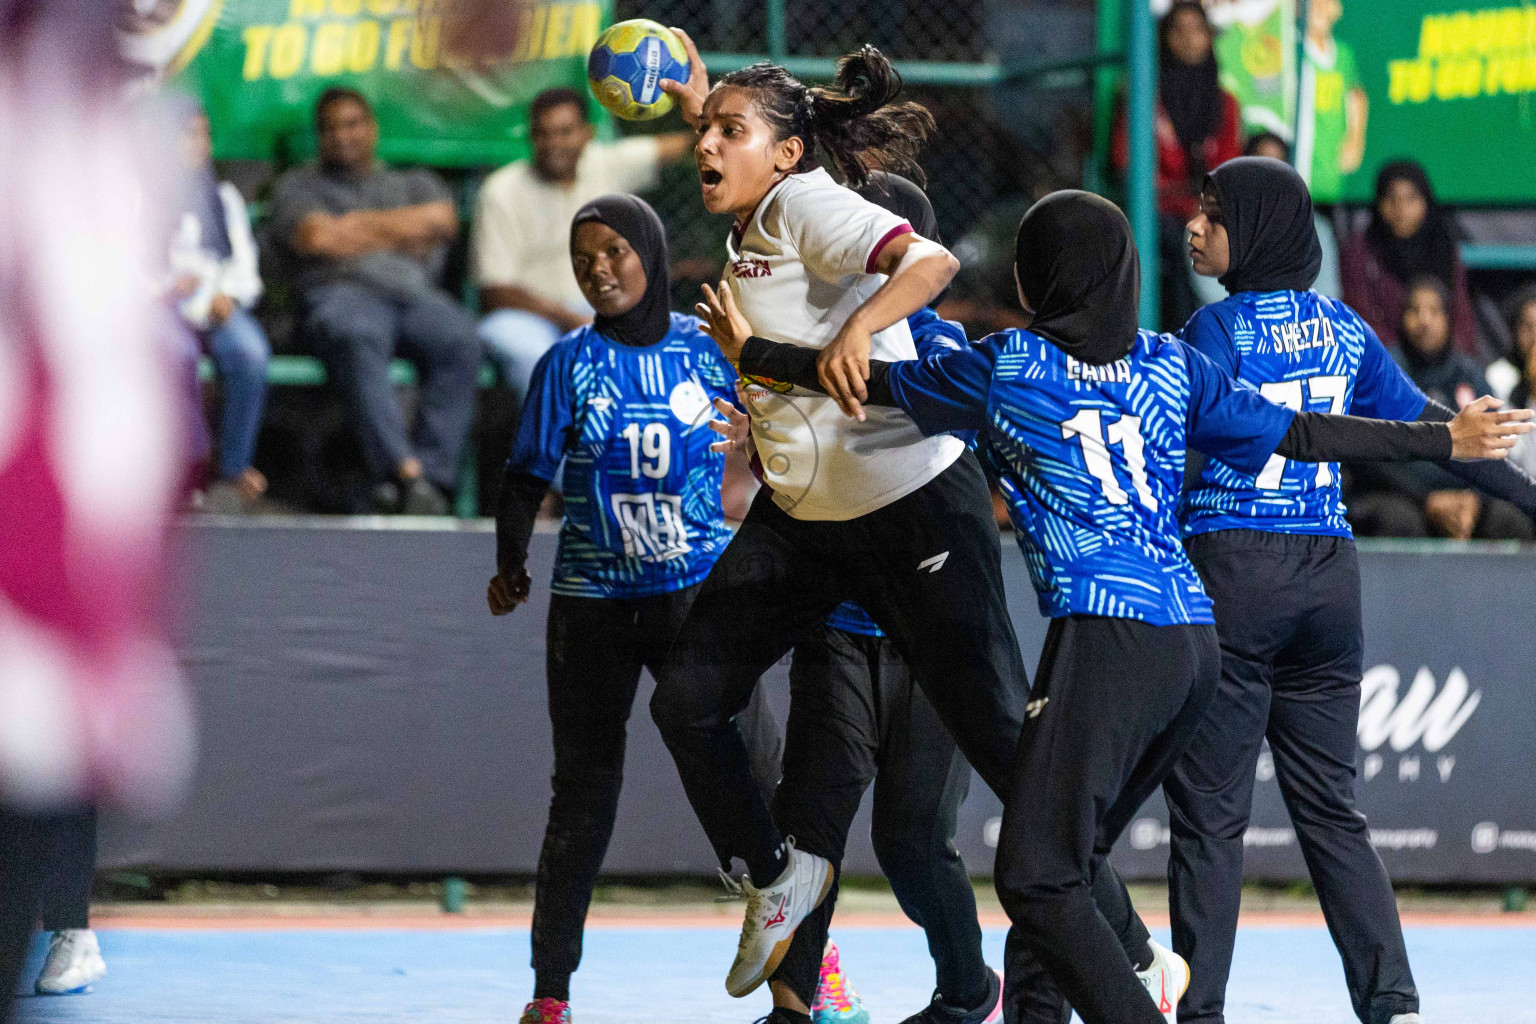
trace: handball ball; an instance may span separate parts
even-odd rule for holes
[[[634,19],[614,24],[600,35],[588,58],[588,78],[592,91],[603,107],[619,118],[635,121],[648,120],[662,116],[672,109],[674,100],[658,86],[664,78],[686,83],[689,77],[689,67],[685,48],[675,34],[657,22],[645,19]]]

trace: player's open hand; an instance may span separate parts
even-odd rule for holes
[[[1533,412],[1527,409],[1500,410],[1501,401],[1493,396],[1486,396],[1466,406],[1449,424],[1453,443],[1452,458],[1456,460],[1495,459],[1505,458],[1518,441],[1518,435],[1531,432]]]
[[[747,451],[751,445],[750,417],[727,400],[717,397],[714,401],[714,408],[725,418],[711,420],[709,424],[710,429],[722,436],[723,440],[712,443],[710,447],[712,451],[728,454]]]
[[[491,579],[487,593],[488,604],[492,615],[501,616],[511,613],[518,605],[528,602],[531,589],[531,578],[525,570],[519,570],[515,579],[510,581],[501,572]]]
[[[722,279],[718,293],[705,284],[701,286],[706,301],[696,304],[695,311],[704,322],[702,330],[717,343],[725,357],[734,365],[739,362],[742,349],[746,341],[751,335],[751,327],[736,303],[729,284]]]
[[[818,378],[821,385],[847,415],[861,421],[865,419],[862,403],[867,399],[866,382],[869,376],[869,360],[872,341],[870,332],[862,327],[854,318],[850,318],[829,344],[819,353],[817,361]]]
[[[705,101],[709,93],[708,73],[695,45],[687,33],[679,28],[673,26],[671,30],[684,45],[688,57],[690,72],[688,81],[684,84],[670,79],[663,79],[657,84],[662,90],[672,96],[685,122],[695,127],[701,118]]]

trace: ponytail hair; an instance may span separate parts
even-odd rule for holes
[[[779,141],[798,136],[804,142],[804,153],[794,170],[799,174],[818,167],[817,148],[822,151],[838,176],[854,189],[864,186],[871,170],[883,170],[924,184],[926,179],[917,158],[923,146],[936,130],[935,119],[925,107],[913,102],[894,102],[902,89],[902,79],[887,57],[872,45],[864,45],[859,51],[840,57],[833,86],[808,88],[776,64],[761,62],[723,76],[718,85],[749,89],[759,112],[774,129]]]

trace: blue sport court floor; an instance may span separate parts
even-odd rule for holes
[[[241,928],[213,925],[193,928],[113,927],[99,932],[110,973],[90,995],[21,999],[18,1019],[26,1024],[255,1024],[259,1022],[476,1022],[513,1024],[532,986],[526,927]],[[768,1012],[766,988],[741,1001],[726,996],[722,981],[735,947],[736,930],[721,926],[644,927],[597,926],[588,931],[583,966],[573,982],[573,1006],[578,1024],[634,1024],[641,1021],[745,1024]],[[1452,924],[1409,924],[1407,937],[1428,1024],[1536,1024],[1532,979],[1536,972],[1536,924],[1480,924],[1461,917]],[[1320,921],[1315,924],[1260,924],[1242,927],[1228,1003],[1228,1022],[1352,1023],[1337,956]],[[922,935],[915,927],[853,927],[834,929],[850,977],[865,999],[875,1024],[895,1024],[927,1003],[933,978]],[[988,958],[1000,965],[1004,932],[994,927],[986,931]]]

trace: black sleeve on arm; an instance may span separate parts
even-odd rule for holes
[[[744,342],[737,369],[744,375],[761,377],[825,394],[826,390],[819,381],[816,364],[819,350],[774,342],[754,336]],[[866,384],[868,397],[863,404],[882,406],[897,406],[888,383],[890,362],[870,359],[870,377]]]
[[[527,473],[514,471],[509,466],[504,470],[497,501],[496,523],[497,572],[513,578],[525,566],[529,542],[534,529],[537,512],[551,482]]]
[[[1521,468],[1504,459],[1455,462],[1446,462],[1442,468],[1486,494],[1509,501],[1529,514],[1536,515],[1536,482]],[[1430,398],[1419,418],[1420,422],[1449,422],[1457,413]]]
[[[1352,462],[1434,460],[1450,460],[1452,453],[1452,442],[1449,427],[1441,423],[1425,422],[1407,423],[1319,413],[1298,412],[1275,451],[1283,457],[1304,462]]]

